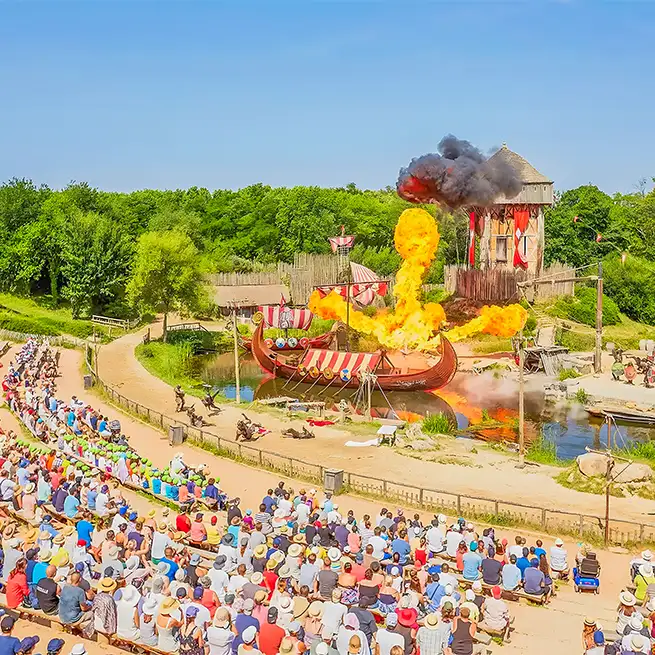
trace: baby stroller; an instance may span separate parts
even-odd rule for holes
[[[579,593],[586,591],[590,591],[596,594],[599,594],[599,585],[600,565],[596,558],[596,554],[592,552],[588,552],[581,562],[579,567],[573,567],[573,574],[575,591]]]

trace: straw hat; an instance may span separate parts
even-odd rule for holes
[[[136,606],[141,599],[141,595],[138,590],[134,586],[130,584],[122,589],[122,595],[121,600],[125,603],[130,606]]]
[[[266,591],[262,589],[255,592],[254,598],[255,602],[259,603],[263,603],[267,596],[268,595]]]
[[[278,570],[278,577],[282,579],[289,578],[291,577],[291,571],[290,567],[285,564]]]
[[[293,652],[294,648],[294,643],[290,637],[286,636],[282,639],[279,648],[279,655],[288,655]]]
[[[254,584],[258,585],[262,583],[263,579],[263,574],[260,572],[254,572],[251,577],[250,581]]]
[[[285,559],[285,554],[281,551],[274,551],[271,555],[271,559],[277,563],[277,564],[281,564]]]
[[[56,553],[55,557],[57,562],[58,567],[63,567],[68,565],[70,561],[70,556],[67,550],[61,549]]]
[[[153,509],[149,511],[147,515],[148,518],[153,519],[156,515],[156,510]]]
[[[29,482],[26,486],[24,490],[24,493],[29,494],[33,493],[35,490],[35,486],[33,482]]]
[[[266,554],[267,550],[267,548],[265,544],[260,544],[254,549],[253,554],[254,557],[259,559],[263,558]]]
[[[16,532],[17,527],[16,523],[12,522],[8,524],[7,524],[3,531],[2,536],[4,539],[9,539],[13,537]]]
[[[640,634],[632,634],[630,641],[630,645],[632,649],[640,653],[644,647],[645,643],[644,637]]]
[[[39,531],[35,528],[31,528],[24,534],[24,542],[27,544],[32,544],[36,542],[39,534]]]
[[[361,639],[359,635],[353,634],[350,638],[348,645],[348,651],[351,655],[355,655],[360,653],[362,646]]]
[[[169,615],[176,610],[179,606],[179,602],[175,599],[171,597],[167,597],[162,601],[159,612],[164,615]]]
[[[278,564],[276,561],[271,558],[272,559],[267,560],[266,565],[266,569],[269,570],[274,570]]]
[[[213,621],[214,626],[221,628],[226,628],[229,624],[230,620],[230,616],[229,612],[226,608],[220,607],[216,610]]]
[[[643,620],[641,616],[637,611],[630,617],[629,625],[632,630],[639,631],[643,628]]]
[[[291,540],[291,541],[296,544],[304,544],[306,543],[304,534],[298,533],[294,535],[293,536]]]
[[[117,584],[112,578],[106,577],[100,580],[98,584],[98,590],[102,592],[111,593],[117,588]]]
[[[297,543],[292,543],[289,547],[287,553],[288,556],[293,558],[298,557],[302,554],[303,548],[301,544]]]
[[[158,525],[158,529],[160,532],[164,532],[168,530],[168,526],[166,522],[165,521],[161,521]]]
[[[620,603],[625,606],[630,607],[636,605],[636,598],[631,592],[627,591],[622,591],[619,596]]]
[[[309,605],[308,612],[309,616],[315,618],[322,616],[323,610],[323,603],[320,601],[314,601]]]
[[[59,534],[58,534],[52,539],[52,543],[56,545],[61,545],[65,543],[65,537],[60,532]]]
[[[425,621],[425,627],[430,630],[436,630],[439,622],[439,618],[436,614],[432,613],[426,616]]]
[[[44,530],[40,532],[39,536],[39,540],[42,541],[49,541],[53,538],[52,537],[51,533],[45,530]]]
[[[60,530],[60,535],[61,533],[64,537],[72,535],[74,533],[75,529],[72,525],[67,525]]]
[[[50,549],[44,548],[39,551],[38,557],[40,562],[49,562],[52,558],[52,553]]]

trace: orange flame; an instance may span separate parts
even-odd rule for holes
[[[349,324],[357,331],[373,336],[384,346],[392,349],[413,348],[421,350],[433,350],[439,343],[438,332],[446,321],[446,315],[441,305],[436,303],[426,303],[422,305],[419,299],[423,279],[436,254],[440,237],[435,219],[424,209],[412,208],[401,212],[395,231],[395,247],[404,260],[397,274],[393,292],[396,299],[395,311],[380,311],[372,318],[350,307]],[[519,304],[506,307],[483,307],[480,315],[468,323],[445,333],[451,341],[456,341],[481,332],[499,336],[511,336],[522,328],[527,318],[527,313]],[[322,318],[346,321],[347,302],[334,291],[322,298],[317,290],[309,298],[309,309]]]

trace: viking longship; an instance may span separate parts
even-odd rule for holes
[[[295,309],[287,306],[283,300],[279,305],[259,306],[257,312],[253,318],[264,323],[267,328],[308,330],[311,325],[313,318],[312,312],[307,309]],[[270,338],[265,339],[265,343],[271,350],[283,352],[288,351],[300,351],[310,348],[326,348],[330,346],[336,333],[332,330],[314,337],[293,337],[279,336],[274,339]],[[240,345],[248,351],[252,351],[252,339],[240,336]]]
[[[252,339],[252,353],[261,368],[273,376],[291,379],[292,381],[338,388],[358,388],[367,373],[375,374],[377,384],[385,391],[411,391],[432,390],[443,387],[451,381],[457,369],[457,357],[453,346],[445,337],[441,338],[441,358],[433,367],[413,372],[401,373],[391,362],[384,351],[377,353],[354,353],[312,348],[308,347],[301,353],[291,354],[287,356],[270,348],[263,338],[264,323],[262,320],[257,326]]]

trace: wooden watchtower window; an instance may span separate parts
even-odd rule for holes
[[[507,262],[508,248],[508,237],[497,236],[496,239],[496,254],[495,258],[496,262]]]

